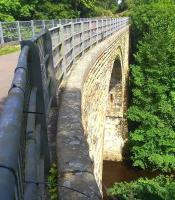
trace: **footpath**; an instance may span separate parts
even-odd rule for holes
[[[8,94],[8,91],[11,85],[14,73],[14,71],[16,67],[19,55],[19,52],[15,52],[7,55],[0,56],[0,113],[2,112],[4,103],[6,98]]]

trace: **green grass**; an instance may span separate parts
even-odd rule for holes
[[[20,50],[20,46],[18,45],[7,45],[9,46],[5,46],[1,48],[0,49],[0,56],[3,55],[4,55],[15,52]]]

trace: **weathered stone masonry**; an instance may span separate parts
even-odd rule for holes
[[[100,193],[102,190],[102,174],[103,160],[105,159],[116,160],[122,160],[121,150],[126,140],[126,133],[125,126],[121,125],[122,123],[126,121],[123,114],[126,108],[125,93],[126,95],[126,85],[128,74],[128,58],[129,36],[129,27],[126,27],[116,33],[109,38],[95,46],[84,55],[73,67],[71,73],[62,89],[59,101],[59,112],[57,138],[57,153],[59,173],[59,183],[66,186],[76,189],[86,194],[92,198],[90,199],[100,199]],[[60,199],[69,200],[87,199],[88,198],[79,193],[67,189],[59,188]],[[113,74],[114,62],[119,62],[120,69],[116,68],[116,70],[121,70],[121,77],[117,77],[118,83],[112,80],[111,74],[115,75],[117,72]],[[116,134],[113,130],[118,131]],[[121,124],[118,126],[116,123]]]

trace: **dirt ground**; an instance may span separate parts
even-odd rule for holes
[[[8,94],[8,91],[11,85],[12,79],[13,79],[14,71],[16,67],[19,55],[19,52],[15,52],[7,55],[0,56],[0,113],[2,112],[3,108],[4,102]]]

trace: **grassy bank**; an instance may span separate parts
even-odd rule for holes
[[[3,55],[9,54],[20,50],[20,45],[8,45],[6,46],[5,46],[1,48],[0,49],[0,56]]]

